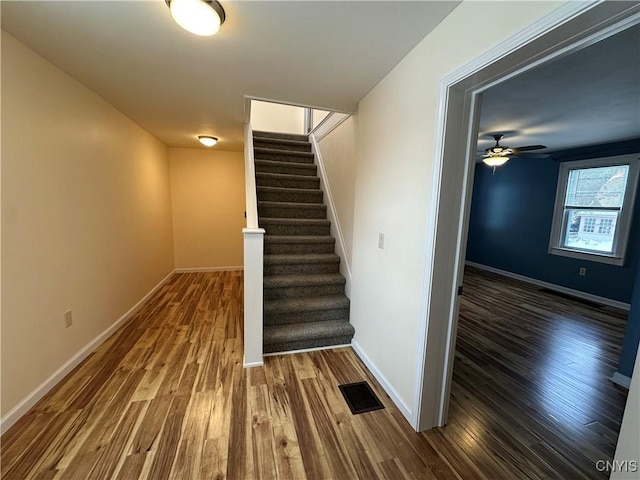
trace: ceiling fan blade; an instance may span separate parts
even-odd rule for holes
[[[528,153],[524,152],[522,153],[517,153],[512,156],[514,158],[522,157],[523,158],[549,158],[550,156],[549,154],[543,153]]]
[[[524,146],[520,147],[512,148],[513,152],[516,154],[520,152],[524,152],[534,150],[544,149],[548,147],[541,145],[530,145],[528,146]]]

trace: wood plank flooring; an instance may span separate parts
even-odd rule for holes
[[[612,457],[626,394],[607,380],[615,368],[623,333],[625,314],[609,309],[599,309],[539,292],[533,287],[476,271],[468,271],[462,303],[449,426],[416,434],[350,348],[268,357],[263,368],[242,369],[242,278],[240,272],[191,273],[175,274],[130,321],[80,365],[2,437],[1,474],[5,480],[42,479],[180,479],[428,479],[607,478],[593,468],[596,460]],[[387,408],[352,416],[336,385],[367,380]]]

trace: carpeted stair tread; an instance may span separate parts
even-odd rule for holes
[[[260,219],[267,224],[276,224],[299,225],[323,225],[330,226],[330,221],[327,219],[306,219],[275,217],[265,217]]]
[[[339,344],[348,344],[355,331],[352,325],[346,320],[328,320],[330,321],[313,322],[309,322],[298,324],[267,326],[264,329],[263,339],[265,352],[270,353],[287,350],[296,349],[309,348]]]
[[[288,162],[295,162],[309,164],[314,164],[314,154],[310,152],[300,152],[284,150],[272,148],[264,148],[254,147],[254,160],[270,160]]]
[[[317,166],[313,164],[298,163],[267,160],[255,160],[256,172],[261,173],[278,173],[290,175],[313,176],[317,175]]]
[[[285,188],[292,187],[298,189],[319,189],[320,182],[320,178],[316,176],[304,176],[281,173],[261,172],[256,172],[256,182],[258,187],[276,187]]]
[[[259,186],[257,189],[257,196],[260,201],[270,201],[312,204],[323,204],[323,192],[318,189],[288,188]]]
[[[291,151],[311,152],[311,143],[307,141],[302,141],[290,140],[279,138],[270,138],[255,136],[254,134],[254,147],[260,148],[264,148],[285,149]]]
[[[334,253],[321,254],[315,253],[309,253],[305,254],[282,254],[264,255],[263,270],[265,275],[313,274],[339,273],[339,268],[340,258]]]
[[[291,264],[303,264],[326,263],[332,263],[339,264],[340,260],[339,256],[335,254],[291,254],[289,255],[283,254],[264,255],[264,265]]]
[[[265,317],[267,314],[288,313],[294,313],[301,314],[306,312],[347,309],[349,308],[349,299],[344,295],[333,295],[331,296],[308,297],[296,298],[291,298],[268,300],[264,300],[264,307]]]
[[[253,134],[254,138],[263,138],[291,140],[295,141],[304,142],[308,142],[308,135],[298,134],[291,134],[276,132],[261,131],[257,130],[253,130]]]
[[[345,285],[345,277],[336,272],[332,274],[300,274],[282,275],[264,276],[264,287],[269,288],[290,287],[297,286],[330,285]]]
[[[264,239],[265,243],[275,244],[280,243],[284,244],[289,243],[293,243],[302,244],[306,243],[313,244],[324,243],[333,245],[336,239],[329,235],[265,235]]]
[[[259,217],[259,223],[260,227],[264,228],[267,235],[299,235],[303,236],[314,235],[330,235],[330,221],[326,219],[308,219],[272,217]]]
[[[296,218],[319,219],[326,219],[327,205],[321,204],[282,202],[258,201],[258,212],[260,217],[271,218]]]

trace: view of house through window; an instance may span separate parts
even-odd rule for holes
[[[569,172],[567,192],[565,202],[566,221],[563,247],[613,254],[613,246],[616,223],[622,207],[627,184],[629,165],[620,165],[611,167],[576,169]]]
[[[563,163],[560,168],[558,190],[550,246],[550,253],[618,264],[622,264],[628,236],[638,175],[638,155],[624,156]]]

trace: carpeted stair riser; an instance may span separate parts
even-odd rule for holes
[[[265,149],[261,149],[255,148],[254,153],[254,160],[266,160],[286,162],[309,164],[314,164],[314,157],[313,153],[307,152],[290,152],[285,150]]]
[[[319,189],[320,181],[319,177],[292,175],[269,173],[262,173],[256,172],[256,181],[257,187],[272,187],[283,188],[306,189]]]
[[[279,140],[291,140],[301,142],[308,142],[308,136],[300,134],[288,134],[276,132],[270,132],[253,130],[254,142],[256,138],[263,138]]]
[[[294,163],[288,162],[282,162],[267,160],[255,160],[256,173],[272,173],[313,177],[317,175],[317,166],[313,164]]]
[[[345,277],[335,272],[334,274],[294,275],[286,275],[264,276],[264,296],[265,300],[270,300],[291,298],[318,297],[332,296],[344,294]]]
[[[326,206],[322,204],[301,204],[285,202],[270,202],[258,201],[258,212],[260,218],[277,218],[320,219],[326,219]]]
[[[275,255],[290,254],[325,254],[334,253],[335,238],[328,236],[317,236],[314,241],[301,242],[296,236],[286,236],[291,239],[288,241],[277,241],[270,235],[265,235],[264,240],[264,254],[267,255],[277,254]]]
[[[261,137],[254,137],[253,142],[254,148],[264,148],[293,151],[298,152],[311,152],[312,150],[311,143],[304,141],[306,142],[278,139],[273,139]]]
[[[344,294],[344,284],[331,284],[327,285],[299,286],[292,287],[264,288],[264,300],[272,300],[286,298],[299,298],[313,296],[326,296]]]
[[[303,255],[264,255],[264,275],[318,274],[339,273],[339,257],[334,254],[305,254]]]
[[[331,320],[322,322],[310,322],[294,325],[290,325],[268,326],[265,330],[265,335],[268,331],[271,337],[273,344],[281,344],[285,342],[311,342],[310,336],[316,337],[316,340],[346,337],[353,334],[354,330],[348,321],[340,320]]]
[[[326,236],[330,235],[330,221],[321,219],[312,219],[306,220],[286,218],[260,218],[260,226],[265,229],[266,235],[291,236],[297,235],[308,236]]]
[[[257,196],[260,201],[298,203],[323,204],[323,193],[321,190],[307,189],[281,188],[277,187],[257,187]]]
[[[337,320],[348,321],[349,317],[349,299],[342,293],[339,295],[320,297],[275,299],[264,301],[264,321],[265,325],[277,325],[312,322],[329,321]]]

